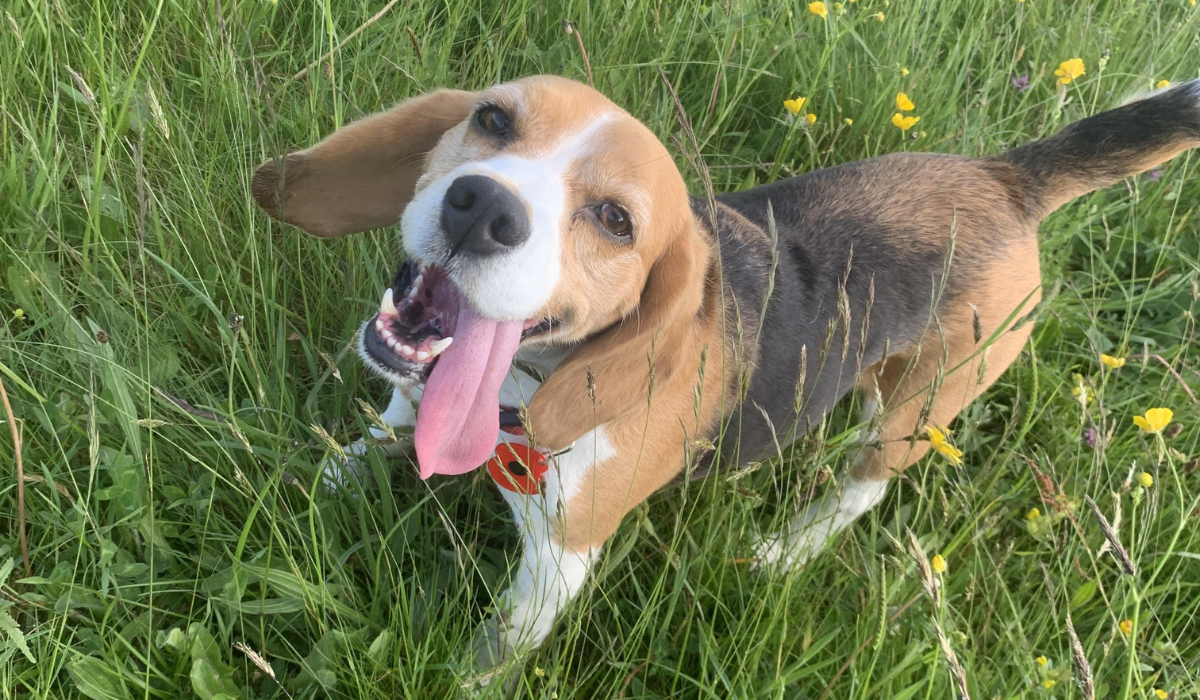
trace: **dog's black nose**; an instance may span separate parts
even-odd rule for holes
[[[452,250],[484,255],[496,254],[517,247],[530,236],[529,222],[524,206],[510,190],[492,178],[480,175],[465,175],[454,180],[446,192],[442,209],[442,224]]]

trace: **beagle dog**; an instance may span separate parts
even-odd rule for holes
[[[648,128],[586,84],[539,75],[473,92],[440,89],[353,123],[310,148],[261,164],[253,178],[253,197],[271,216],[325,239],[400,223],[404,245],[399,269],[358,339],[363,361],[396,388],[383,418],[390,426],[411,426],[420,476],[461,474],[487,463],[524,536],[523,560],[495,618],[481,627],[479,654],[494,661],[542,642],[557,613],[578,593],[600,549],[628,511],[667,484],[770,458],[817,423],[849,391],[860,388],[869,434],[838,484],[840,493],[799,516],[786,531],[759,543],[758,561],[776,566],[797,565],[884,497],[888,480],[930,451],[926,428],[947,425],[1016,359],[1030,334],[1028,318],[1041,296],[1037,231],[1040,220],[1071,199],[1152,167],[1200,143],[1200,80],[1181,85],[1072,124],[1053,136],[989,158],[904,152],[833,167],[747,190],[692,198],[671,154]]]

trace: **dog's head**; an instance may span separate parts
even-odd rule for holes
[[[532,398],[529,416],[540,444],[563,447],[591,428],[646,402],[645,388],[652,375],[661,383],[692,353],[691,340],[704,297],[710,247],[691,210],[684,182],[667,150],[645,126],[586,84],[543,75],[499,85],[477,93],[441,89],[346,126],[316,146],[261,165],[252,181],[255,200],[272,216],[325,238],[401,223],[406,260],[383,295],[380,312],[362,327],[362,353],[368,365],[395,382],[425,381],[415,438],[423,473],[466,471],[485,459],[496,439],[497,391],[520,344],[579,345]]]

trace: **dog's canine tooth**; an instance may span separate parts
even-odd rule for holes
[[[453,341],[453,337],[446,337],[431,344],[429,350],[429,355],[432,357],[439,355],[450,346]]]
[[[407,296],[410,298],[415,298],[423,282],[423,274],[418,274],[416,278],[413,281]]]
[[[385,290],[381,303],[380,312],[386,315],[398,315],[398,310],[393,301],[393,291],[390,287]]]

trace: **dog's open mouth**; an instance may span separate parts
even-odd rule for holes
[[[378,314],[363,328],[363,345],[369,356],[384,369],[406,378],[422,381],[428,378],[440,355],[453,343],[460,299],[460,292],[439,266],[420,266],[411,260],[401,264],[390,285],[384,292]],[[549,332],[552,319],[531,319],[525,321],[521,341]]]
[[[365,324],[361,335],[364,358],[387,376],[425,383],[413,435],[422,478],[434,474],[460,474],[477,467],[490,455],[498,434],[499,390],[521,342],[551,329],[549,319],[497,320],[481,316],[442,268],[405,262],[383,294],[379,314]]]

